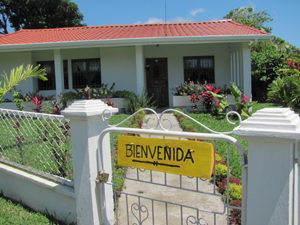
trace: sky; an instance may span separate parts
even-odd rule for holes
[[[77,4],[84,17],[84,21],[88,26],[107,25],[139,24],[150,23],[177,22],[196,22],[216,20],[222,20],[225,15],[231,10],[236,8],[252,6],[256,12],[266,10],[274,20],[267,25],[273,27],[272,34],[285,40],[296,47],[300,48],[300,26],[298,23],[300,15],[300,0],[253,0],[251,1],[241,0],[157,0],[71,0]]]

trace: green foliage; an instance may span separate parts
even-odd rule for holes
[[[113,91],[113,96],[111,97],[118,98],[125,98],[131,94],[131,91],[122,90],[124,91],[119,90],[114,92]]]
[[[233,96],[235,100],[236,104],[236,111],[243,116],[249,117],[251,113],[250,111],[251,107],[258,103],[256,102],[258,101],[253,101],[251,102],[249,97],[248,97],[244,94],[243,98],[242,95],[242,91],[237,87],[235,83],[231,81],[231,85],[232,85],[230,89]]]
[[[216,153],[215,156],[215,161],[223,161],[223,159],[221,155]]]
[[[277,78],[278,74],[278,70],[284,67],[285,62],[287,55],[284,53],[278,52],[274,46],[272,45],[265,49],[258,49],[252,48],[251,56],[252,82],[252,87],[253,99],[261,101],[266,101],[267,89],[268,85],[275,79]]]
[[[286,76],[282,78],[279,77],[270,84],[268,90],[269,91],[267,95],[268,97],[268,101],[279,105],[285,107],[291,107],[294,111],[298,111],[300,108],[299,104],[300,94],[300,76],[298,75],[293,75],[289,76]]]
[[[242,185],[239,185],[235,183],[231,183],[229,186],[229,201],[230,205],[234,200],[242,200]],[[227,190],[226,188],[223,194],[223,195],[227,201]]]
[[[232,10],[226,15],[223,18],[231,19],[235,21],[244,25],[268,32],[271,32],[273,28],[269,26],[265,25],[268,23],[274,20],[271,18],[269,12],[268,14],[267,10],[256,12],[251,6],[249,7],[243,7]]]
[[[23,65],[20,66],[11,70],[11,72],[9,78],[5,72],[3,76],[2,74],[4,80],[0,82],[0,102],[5,94],[19,83],[20,81],[25,80],[31,77],[39,79],[45,81],[47,80],[46,75],[46,70],[44,69],[39,69],[40,65],[34,67],[34,69],[32,65],[27,65],[25,70],[23,70]],[[3,81],[3,86],[2,84]]]
[[[153,100],[153,96],[155,95],[150,96],[145,92],[143,91],[141,95],[137,95],[136,93],[132,91],[124,100],[124,104],[125,110],[126,112],[131,114],[142,108],[151,108],[153,109],[157,107],[155,107],[155,103]]]
[[[21,93],[21,90],[17,91],[15,91],[15,87],[11,89],[10,92],[11,94],[12,92],[13,98],[13,102],[15,102],[18,110],[21,111],[23,110],[25,106],[24,107],[23,101],[24,103],[24,99]]]
[[[68,0],[54,0],[48,1],[41,0],[19,1],[13,1],[5,0],[1,2],[0,7],[1,18],[0,29],[3,28],[3,33],[7,33],[7,26],[9,25],[16,30],[25,29],[57,28],[60,27],[70,27],[85,26],[87,25],[82,23],[84,15],[80,12],[77,4]]]
[[[225,178],[227,178],[227,166],[222,164],[217,164],[215,167],[216,182],[220,182],[221,181]],[[231,172],[230,170],[229,173]]]
[[[57,220],[52,216],[46,213],[43,213],[37,212],[24,205],[23,205],[19,202],[12,200],[6,197],[0,192],[0,224],[6,225],[13,224],[24,225],[31,224],[56,225],[65,225],[66,223]]]

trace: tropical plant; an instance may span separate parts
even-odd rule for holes
[[[146,92],[143,90],[141,95],[139,95],[132,91],[124,100],[124,104],[125,110],[126,112],[131,114],[142,108],[152,108],[152,109],[156,108],[155,103],[155,101],[153,101],[153,96],[155,95],[149,96],[148,96],[147,92]]]
[[[277,77],[268,87],[268,95],[267,93],[268,99],[266,99],[270,102],[280,105],[284,107],[290,107],[295,111],[299,110],[300,106],[299,107],[300,91],[300,63],[295,64],[295,62],[293,58],[291,61],[287,58],[287,63],[289,68],[281,69],[279,70],[280,76]]]
[[[234,82],[231,82],[231,86],[232,85],[230,89],[232,95],[235,100],[236,104],[236,111],[243,116],[245,116],[249,117],[251,112],[251,107],[258,103],[256,102],[258,101],[249,101],[252,99],[249,97],[247,97],[244,93],[242,98],[242,92],[237,86]]]
[[[193,80],[188,82],[186,80],[184,83],[179,85],[174,88],[170,89],[173,91],[176,91],[172,94],[175,95],[180,95],[182,96],[196,94],[200,94],[202,90],[202,85],[198,84],[200,83],[198,81],[196,85]]]
[[[35,106],[36,107],[32,109],[37,112],[41,112],[42,108],[42,104],[45,99],[46,98],[44,98],[40,95],[34,97],[30,100]]]
[[[25,80],[31,77],[39,79],[46,81],[47,79],[46,74],[46,70],[44,69],[39,69],[40,65],[35,66],[34,69],[32,65],[27,65],[25,70],[23,69],[23,65],[20,66],[11,70],[11,72],[9,78],[5,72],[4,71],[3,77],[3,81],[0,81],[0,102],[1,102],[4,95],[10,90],[17,85],[20,81]]]
[[[21,90],[17,91],[15,91],[15,87],[13,87],[10,91],[10,92],[13,96],[13,102],[15,102],[18,110],[21,111],[23,110],[25,106],[24,107],[23,101],[24,103],[24,98],[21,93]]]

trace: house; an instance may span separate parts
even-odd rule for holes
[[[229,84],[232,80],[244,91],[247,96],[251,96],[251,72],[250,43],[269,40],[273,37],[268,33],[240,24],[231,20],[217,20],[217,21],[155,24],[115,25],[58,28],[52,29],[26,29],[0,36],[0,70],[8,73],[13,68],[22,64],[41,64],[46,68],[49,80],[45,82],[35,79],[30,79],[20,83],[17,89],[21,89],[22,93],[31,92],[39,89],[42,95],[57,95],[73,89],[80,89],[88,86],[100,87],[101,83],[110,84],[116,81],[115,90],[132,90],[140,94],[144,89],[153,94],[159,106],[173,106],[172,92],[170,89],[189,79],[195,81],[213,83],[219,85]]]

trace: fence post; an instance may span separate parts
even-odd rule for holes
[[[109,109],[113,113],[119,112],[117,108],[113,108],[100,100],[81,100],[75,102],[62,112],[63,115],[70,120],[72,149],[74,181],[76,200],[77,224],[104,224],[103,218],[101,216],[101,207],[100,188],[105,185],[97,185],[95,181],[97,176],[97,153],[99,134],[108,127],[102,120],[102,113],[105,112],[110,113],[105,109]],[[107,215],[106,216],[110,223],[113,224],[114,220],[112,187],[108,185],[105,189],[106,202],[105,203]],[[108,162],[106,166],[105,171],[111,174],[110,149],[109,134],[105,139],[107,143],[103,143],[107,152]]]
[[[298,114],[296,114],[288,108],[266,108],[256,112],[248,119],[242,122],[240,126],[234,130],[234,134],[239,135],[244,139],[248,140],[248,174],[247,201],[242,203],[246,205],[246,220],[248,225],[256,224],[273,225],[285,224],[294,225],[299,224],[298,217],[299,194],[298,185],[299,176],[298,169],[298,160],[300,141],[300,119]]]

